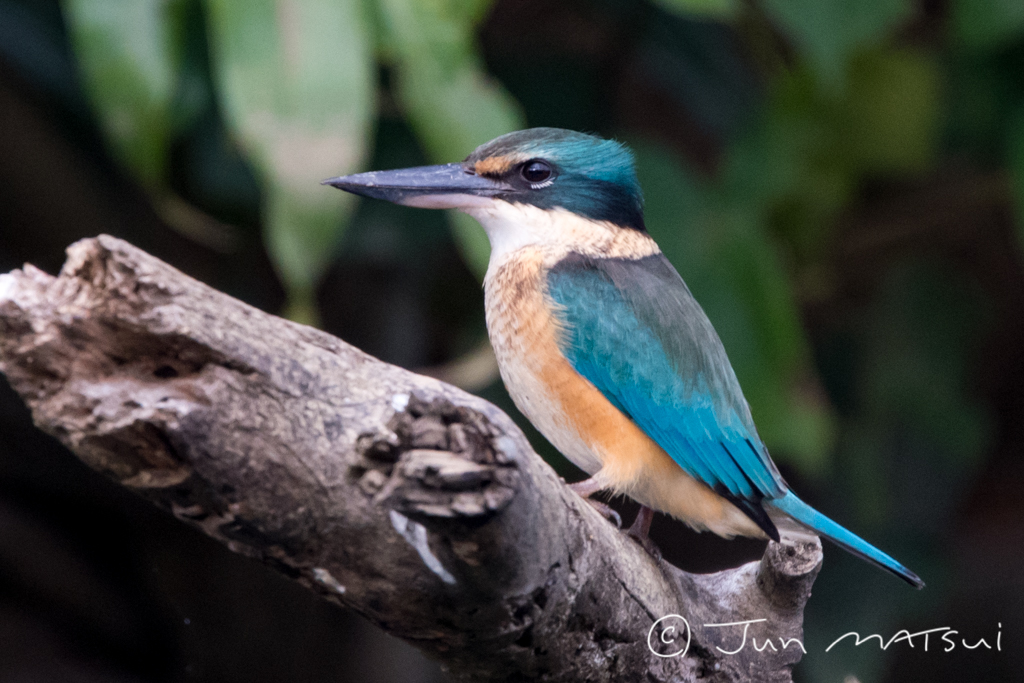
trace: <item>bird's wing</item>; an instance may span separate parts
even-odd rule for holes
[[[559,345],[573,367],[665,450],[687,472],[735,504],[772,537],[777,539],[778,531],[761,506],[761,499],[781,496],[788,490],[757,434],[748,407],[717,333],[677,272],[662,254],[639,259],[566,257],[547,273],[548,291],[564,329]]]

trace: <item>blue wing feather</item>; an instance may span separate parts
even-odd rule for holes
[[[569,257],[552,268],[547,279],[549,297],[553,299],[564,327],[562,350],[574,368],[657,442],[685,471],[730,498],[758,506],[763,498],[781,495],[787,489],[757,435],[747,405],[721,343],[710,322],[672,266],[660,254],[639,260]]]
[[[826,536],[848,550],[892,572],[920,589],[924,584],[918,576],[897,561],[805,504],[787,488],[758,436],[747,405],[723,347],[710,322],[672,266],[660,254],[640,259],[595,259],[571,255],[552,268],[547,277],[548,291],[563,326],[561,349],[574,368],[656,442],[686,471],[738,506],[775,541],[780,534],[762,504],[785,514],[800,524]]]

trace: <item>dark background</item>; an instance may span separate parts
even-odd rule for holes
[[[624,139],[635,148],[651,231],[701,300],[726,343],[765,440],[788,481],[809,502],[896,556],[928,582],[920,593],[827,544],[825,564],[805,613],[807,655],[794,673],[798,681],[1024,680],[1024,390],[1024,6],[994,2],[809,2],[706,3],[712,13],[693,13],[694,2],[500,0],[482,9],[470,46],[486,71],[506,88],[526,124],[575,128]],[[236,556],[89,470],[33,426],[26,408],[0,379],[0,681],[439,681],[444,673],[413,650],[254,563]],[[170,133],[164,182],[178,197],[232,230],[229,247],[190,233],[155,208],[153,189],[112,150],[81,73],[59,2],[0,0],[0,273],[29,262],[56,273],[71,241],[105,232],[124,238],[209,284],[270,312],[282,312],[291,296],[261,238],[263,183],[229,129],[211,77],[204,3],[184,1],[191,68],[208,95]],[[442,214],[362,202],[337,238],[315,293],[315,315],[324,328],[387,362],[451,375],[451,363],[485,348],[482,297],[474,267]],[[376,68],[378,96],[366,168],[386,168],[462,158],[435,159],[401,95],[402,62],[384,50]],[[759,557],[761,543],[709,538],[659,516],[652,534],[669,560],[688,570],[709,571]],[[945,626],[959,630],[952,653],[933,638],[928,652],[905,644],[825,647],[845,632],[893,634]],[[543,455],[570,480],[580,476],[519,418],[487,362],[460,381],[515,415]]]

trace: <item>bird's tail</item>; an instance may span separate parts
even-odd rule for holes
[[[809,506],[788,490],[783,497],[771,500],[771,505],[787,514],[801,524],[828,538],[844,549],[898,576],[918,589],[923,588],[925,584],[917,575],[892,557],[867,542]]]

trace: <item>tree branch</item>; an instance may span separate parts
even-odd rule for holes
[[[325,333],[266,314],[203,285],[123,241],[103,235],[71,245],[65,267],[56,279],[31,266],[0,276],[0,368],[30,407],[37,425],[58,438],[82,460],[239,552],[262,560],[326,598],[357,610],[378,625],[444,662],[455,679],[598,681],[786,680],[801,655],[802,612],[821,561],[820,543],[795,547],[770,544],[762,561],[712,575],[691,575],[653,559],[565,487],[506,415],[487,402],[437,381],[383,363]],[[740,647],[744,628],[706,626],[756,619],[749,635],[778,647],[726,654]],[[678,651],[690,640],[684,656],[658,657]]]

